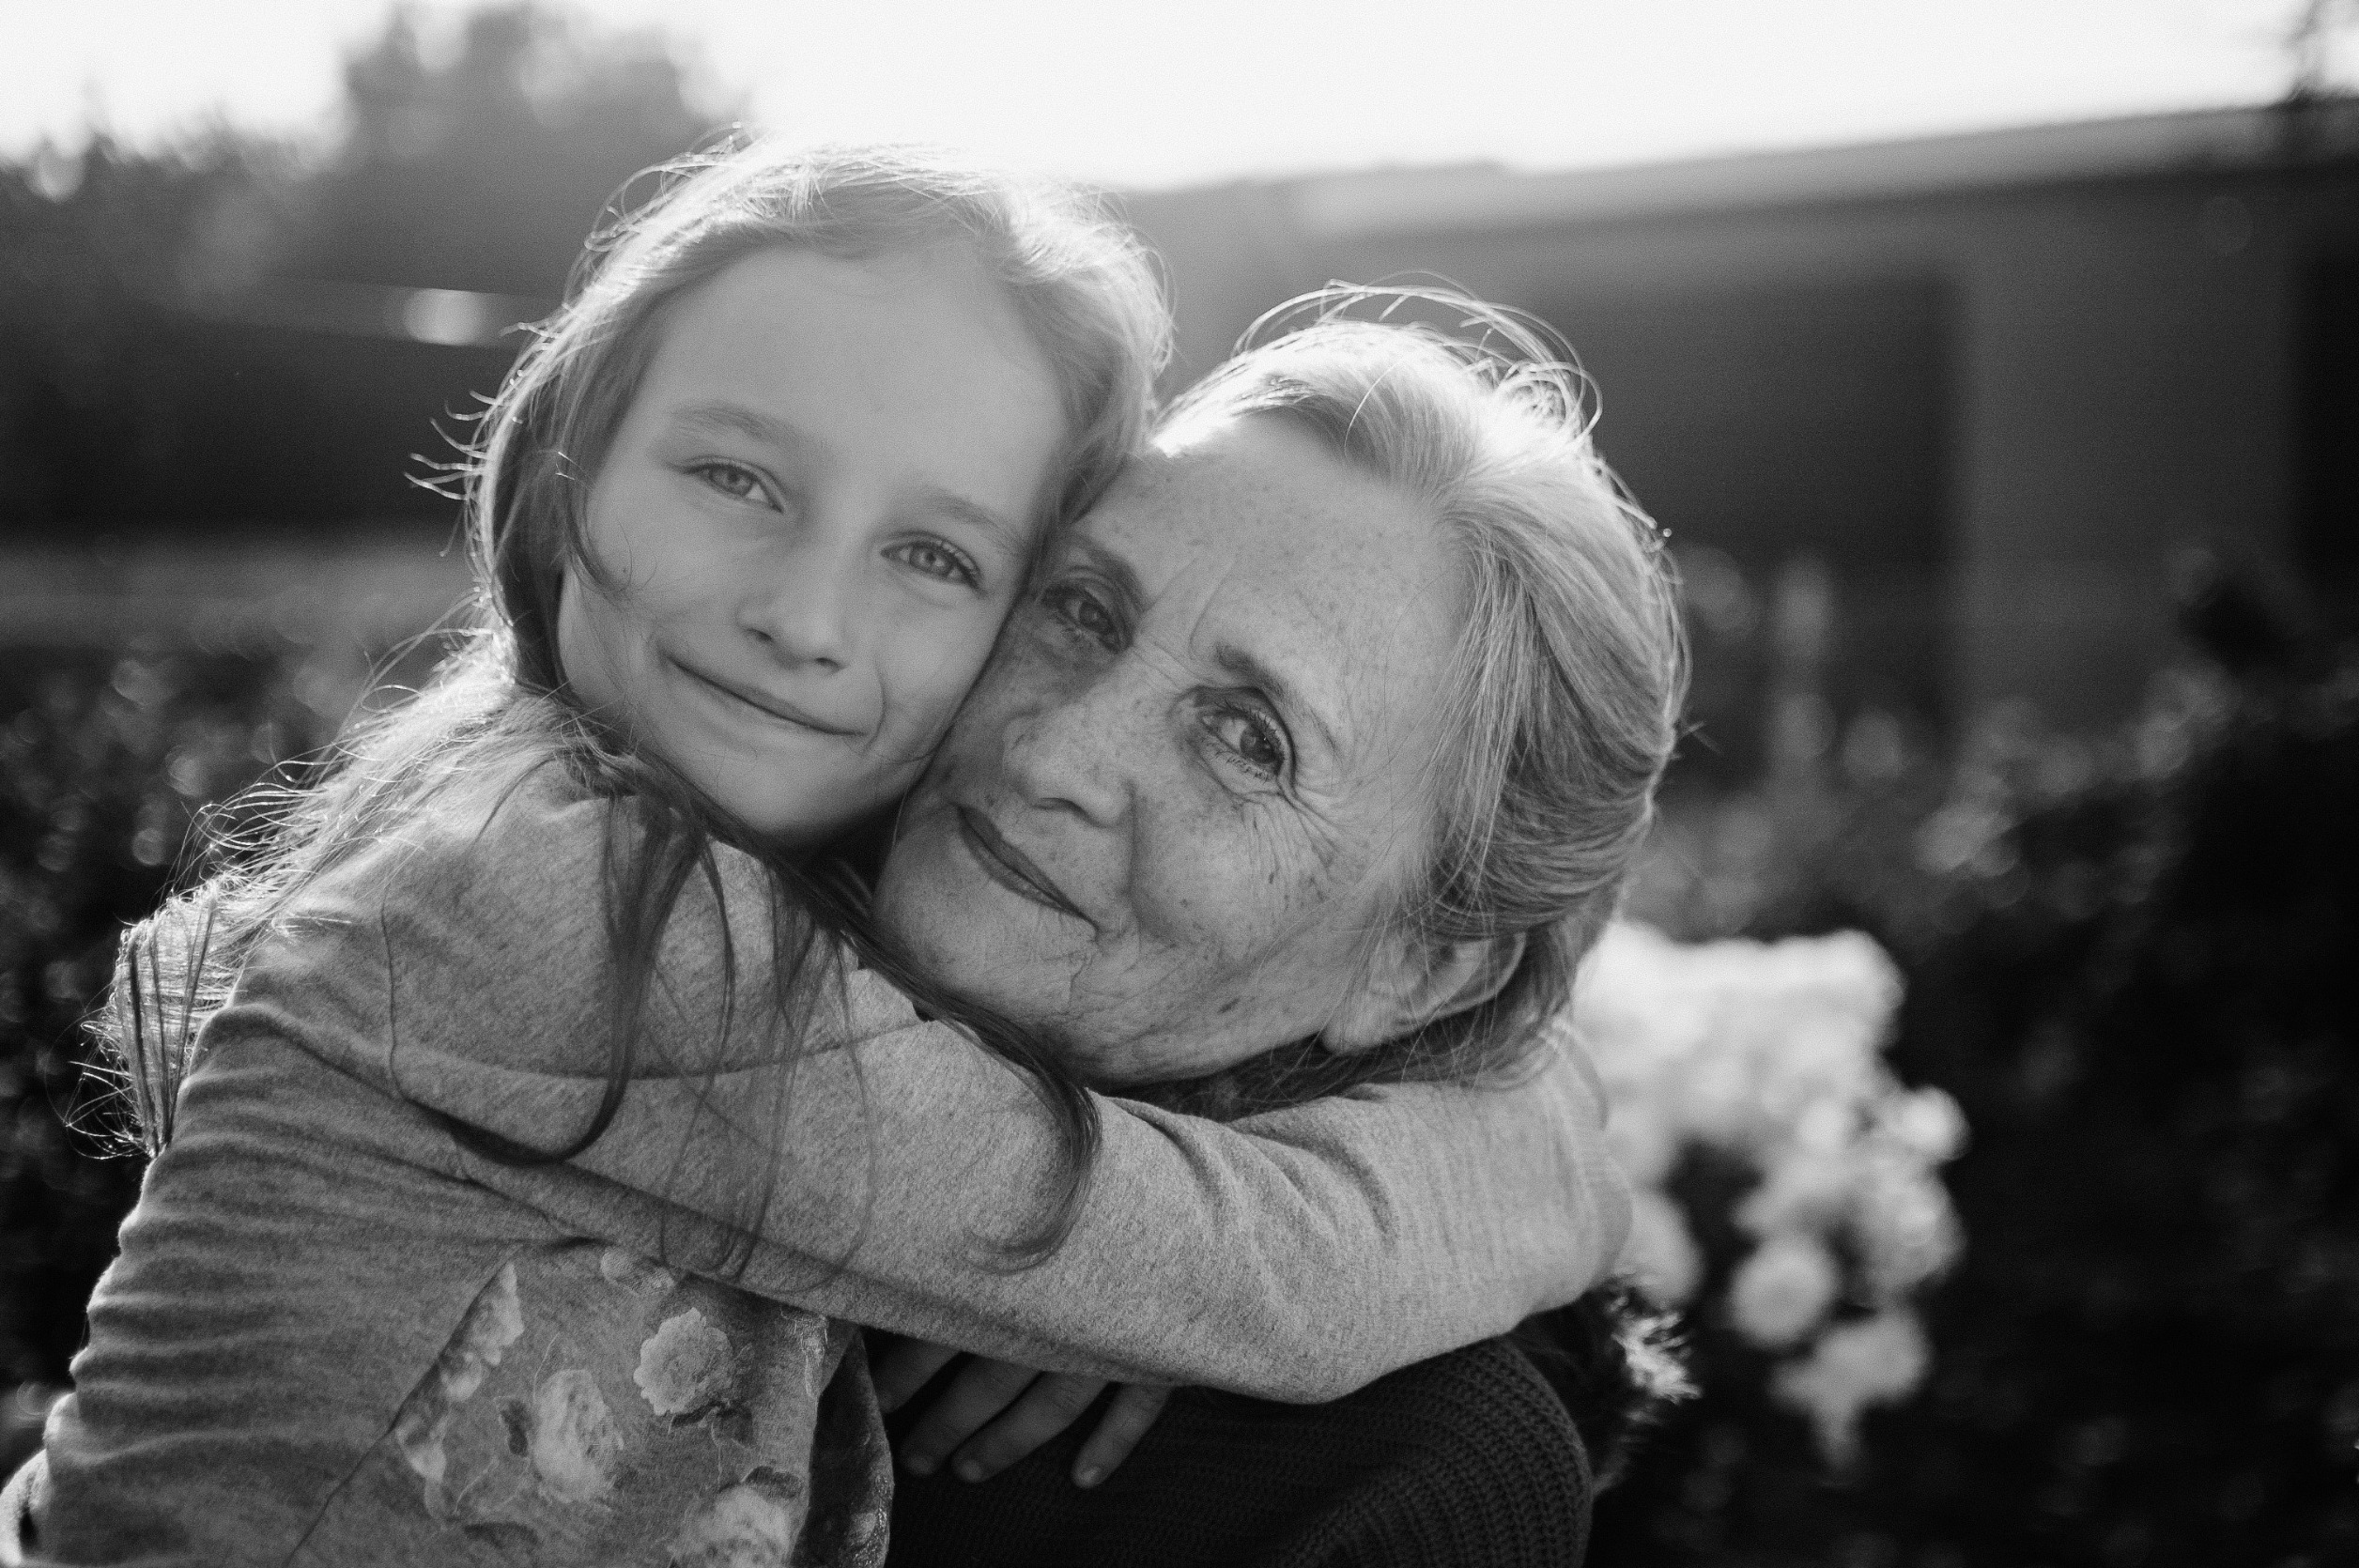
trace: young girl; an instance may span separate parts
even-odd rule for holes
[[[882,1557],[889,1470],[854,1322],[1067,1371],[1317,1400],[1576,1296],[1618,1247],[1625,1199],[1596,1150],[1596,1104],[1578,1073],[1555,1071],[1511,1094],[1404,1086],[1224,1128],[1087,1097],[1010,1028],[931,992],[865,935],[853,888],[823,853],[871,823],[916,776],[984,658],[1044,526],[1089,501],[1139,437],[1165,322],[1140,253],[1087,211],[943,161],[891,152],[747,150],[686,174],[619,229],[491,407],[470,502],[489,630],[289,811],[261,858],[133,934],[114,1018],[154,1160],[47,1438],[39,1549],[56,1562],[871,1562]],[[1334,1344],[1323,1324],[1375,1324]]]

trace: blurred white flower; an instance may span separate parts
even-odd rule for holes
[[[1775,1236],[1753,1252],[1737,1269],[1730,1287],[1730,1309],[1739,1331],[1762,1348],[1779,1349],[1790,1346],[1817,1328],[1834,1302],[1841,1285],[1841,1271],[1829,1250],[1813,1236],[1799,1233]]]
[[[1904,1089],[1881,1057],[1903,991],[1890,958],[1858,932],[1781,942],[1680,945],[1643,926],[1611,927],[1584,968],[1565,1026],[1591,1054],[1612,1104],[1608,1141],[1637,1190],[1626,1266],[1661,1303],[1688,1303],[1707,1272],[1692,1226],[1668,1188],[1689,1151],[1706,1152],[1759,1176],[1729,1216],[1759,1247],[1733,1264],[1726,1305],[1730,1319],[1755,1345],[1794,1353],[1778,1374],[1781,1396],[1810,1411],[1830,1457],[1844,1454],[1864,1405],[1905,1396],[1929,1360],[1907,1300],[1954,1261],[1964,1238],[1936,1168],[1965,1147],[1967,1128],[1956,1102],[1937,1088]],[[1827,1326],[1827,1314],[1846,1296],[1878,1312],[1863,1323]]]
[[[1952,1262],[1963,1245],[1960,1229],[1945,1192],[1928,1170],[1878,1168],[1862,1186],[1853,1208],[1851,1231],[1858,1248],[1869,1294],[1879,1302],[1893,1300],[1937,1276]]]
[[[1758,1237],[1803,1227],[1832,1228],[1847,1211],[1857,1178],[1856,1163],[1846,1152],[1830,1153],[1800,1149],[1778,1150],[1762,1182],[1738,1205],[1735,1217],[1741,1227]]]
[[[1878,1108],[1876,1132],[1928,1163],[1943,1162],[1954,1158],[1965,1146],[1966,1129],[1964,1115],[1951,1096],[1935,1086],[1889,1097]]]
[[[1860,1321],[1834,1326],[1820,1337],[1808,1356],[1778,1369],[1772,1390],[1778,1400],[1810,1417],[1824,1451],[1838,1468],[1846,1467],[1857,1458],[1858,1421],[1869,1407],[1898,1402],[1915,1390],[1930,1367],[1931,1350],[1915,1314],[1895,1309]]]

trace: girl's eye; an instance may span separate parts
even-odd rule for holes
[[[1250,707],[1234,705],[1216,708],[1204,718],[1205,727],[1239,761],[1257,774],[1273,780],[1282,774],[1287,761],[1286,745],[1276,726],[1264,715]]]
[[[887,554],[926,576],[945,581],[974,587],[979,585],[980,573],[973,561],[963,553],[939,541],[920,540],[897,546]]]
[[[1054,614],[1072,627],[1110,649],[1119,644],[1120,627],[1112,612],[1080,584],[1068,582],[1053,586],[1042,593],[1042,604]]]
[[[734,500],[766,500],[761,476],[751,469],[738,464],[726,462],[705,462],[694,466],[688,470],[707,484]]]

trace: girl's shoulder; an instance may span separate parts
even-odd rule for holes
[[[645,962],[666,1007],[697,1015],[765,1001],[783,972],[789,988],[821,1005],[808,1023],[814,1047],[861,1038],[916,1022],[908,1001],[827,937],[809,931],[768,866],[737,847],[698,837],[687,845],[683,875],[648,874],[644,822],[628,799],[587,787],[559,756],[509,762],[448,780],[300,899],[281,929],[295,955],[319,961],[335,949],[362,950],[438,981],[434,988],[492,1013],[549,1008],[560,999],[609,998],[619,968]],[[632,913],[622,901],[667,898],[636,961],[625,954]],[[506,1021],[525,1037],[537,1032],[521,1017]]]
[[[557,757],[513,760],[448,776],[381,814],[370,832],[315,877],[288,912],[297,918],[327,916],[358,901],[375,905],[421,898],[436,903],[457,901],[477,905],[486,916],[507,906],[577,894],[598,878],[615,803],[583,788]]]

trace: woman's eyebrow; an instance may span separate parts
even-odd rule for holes
[[[1123,601],[1126,611],[1135,615],[1148,598],[1134,569],[1122,556],[1086,537],[1072,537],[1067,546],[1068,556],[1082,558]]]
[[[1335,730],[1319,707],[1298,685],[1251,650],[1230,642],[1221,642],[1213,650],[1213,661],[1219,669],[1264,691],[1284,711],[1303,720],[1330,752],[1341,752]]]

